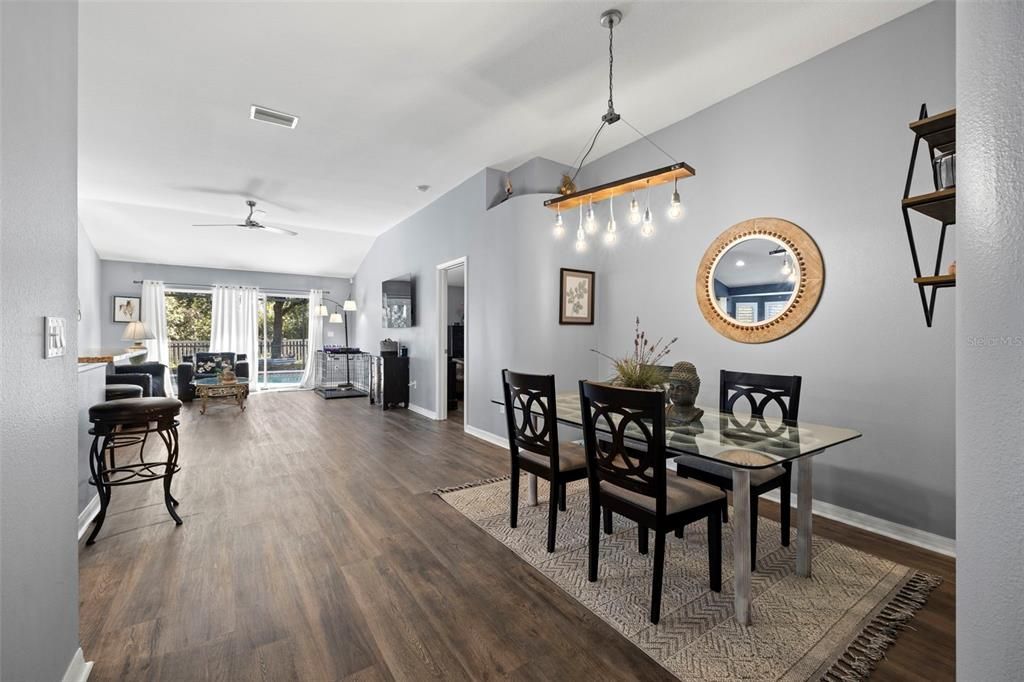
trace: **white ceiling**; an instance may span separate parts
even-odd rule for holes
[[[509,169],[537,155],[570,164],[595,128],[607,99],[607,33],[597,24],[600,11],[615,4],[626,16],[616,35],[616,106],[638,128],[650,133],[925,3],[921,0],[898,1],[704,2],[608,2],[598,2],[83,2],[80,11],[80,216],[101,258],[347,277],[355,271],[375,237],[486,166]],[[192,223],[238,222],[246,213],[245,198],[255,198],[268,213],[264,222],[292,227],[301,233],[293,238],[222,228],[191,228]],[[295,131],[248,120],[249,106],[254,103],[300,116]],[[594,159],[636,139],[620,124],[602,135]],[[430,184],[430,192],[417,192],[417,184]]]

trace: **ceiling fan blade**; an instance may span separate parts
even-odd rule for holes
[[[245,224],[194,224],[191,226],[198,227],[245,227]]]
[[[274,226],[264,225],[260,225],[259,229],[267,230],[267,231],[279,234],[290,236],[297,236],[299,233],[288,229]]]

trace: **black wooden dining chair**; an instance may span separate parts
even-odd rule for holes
[[[772,428],[765,419],[765,410],[771,405],[777,406],[781,415],[780,428],[789,428],[798,418],[802,378],[798,376],[774,375],[738,372],[722,370],[720,376],[720,391],[719,410],[725,420],[741,434],[744,430],[769,436]],[[759,496],[776,488],[780,489],[781,542],[784,547],[790,544],[792,470],[791,463],[787,462],[773,467],[750,471],[751,567],[756,570],[757,525]],[[732,490],[732,473],[729,467],[696,456],[684,455],[675,459],[678,476],[696,479],[718,487],[723,490]],[[750,420],[735,415],[736,403],[742,399],[746,400],[750,409]]]
[[[667,475],[666,466],[664,392],[614,387],[580,380],[580,395],[590,495],[589,526],[589,582],[597,581],[602,508],[609,509],[638,523],[640,551],[646,554],[648,530],[654,530],[655,542],[650,619],[655,624],[659,622],[664,568],[666,535],[700,519],[707,519],[710,589],[721,592],[721,519],[727,496],[720,490],[700,482]]]
[[[510,498],[510,527],[517,528],[520,469],[549,481],[550,486],[547,551],[554,552],[558,510],[566,511],[566,484],[587,477],[585,453],[580,446],[570,443],[559,444],[555,402],[555,383],[553,375],[534,375],[517,373],[504,369],[502,377],[511,463]]]

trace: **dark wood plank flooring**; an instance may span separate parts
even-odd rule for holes
[[[96,661],[91,680],[483,680],[673,679],[658,664],[431,493],[433,488],[507,474],[507,452],[464,434],[459,424],[433,422],[405,410],[382,412],[359,400],[323,400],[309,391],[253,395],[244,414],[227,403],[212,405],[204,417],[195,405],[185,407],[181,430],[181,472],[173,484],[185,525],[176,529],[164,510],[158,484],[115,490],[110,514],[95,546],[80,545],[81,640],[87,659]],[[952,680],[954,668],[954,562],[948,558],[818,518],[815,531],[857,548],[941,575],[945,581],[875,673],[880,680]],[[764,514],[777,515],[777,507],[764,502]]]

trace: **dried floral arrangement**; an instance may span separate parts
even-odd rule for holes
[[[623,387],[645,389],[660,388],[667,380],[664,370],[658,367],[658,363],[666,357],[678,337],[674,337],[663,344],[663,337],[653,342],[648,339],[645,332],[641,330],[639,317],[636,317],[635,325],[633,351],[632,355],[620,358],[616,358],[596,349],[590,350],[612,362],[616,372],[614,384]]]

